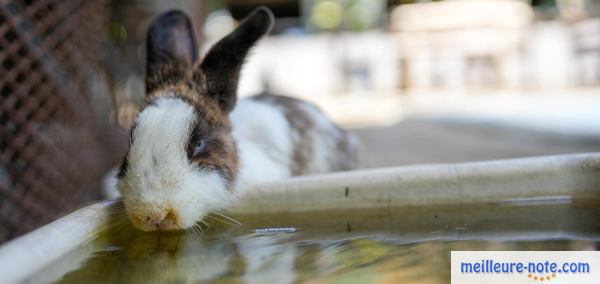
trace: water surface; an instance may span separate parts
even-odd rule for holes
[[[600,206],[595,202],[576,202],[571,204],[537,205],[465,205],[376,210],[363,210],[253,216],[231,216],[243,224],[238,226],[220,216],[209,217],[210,228],[204,228],[204,232],[186,233],[142,233],[128,226],[118,226],[101,235],[97,240],[74,251],[35,277],[30,282],[85,283],[361,283],[450,283],[450,250],[597,250],[600,243]],[[296,228],[294,233],[279,232],[260,233],[266,228]]]

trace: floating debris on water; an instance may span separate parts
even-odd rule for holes
[[[256,229],[255,228],[254,233],[263,234],[268,234],[287,233],[294,233],[298,230],[295,228],[290,227],[284,228],[286,227],[282,228],[262,228]]]

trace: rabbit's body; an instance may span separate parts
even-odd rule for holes
[[[232,32],[213,46],[202,60],[198,62],[197,48],[190,20],[183,13],[176,11],[165,13],[153,21],[149,27],[147,49],[146,104],[133,122],[129,148],[120,166],[116,186],[122,198],[126,213],[134,226],[144,231],[184,229],[194,227],[206,214],[229,206],[236,195],[255,182],[281,179],[289,176],[351,169],[358,166],[357,147],[353,138],[332,123],[312,105],[286,97],[261,95],[237,101],[237,84],[241,68],[248,50],[269,30],[273,22],[273,15],[265,8],[258,8]]]
[[[232,133],[237,146],[240,168],[238,178],[239,185],[243,187],[245,183],[275,180],[287,177],[353,169],[359,167],[358,150],[358,144],[355,138],[334,124],[314,106],[303,101],[287,97],[264,94],[239,100],[237,105],[230,115],[233,127]]]

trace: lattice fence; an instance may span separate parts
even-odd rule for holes
[[[71,0],[67,1],[49,0],[10,1],[0,0],[0,243],[48,222],[99,197],[99,185],[103,174],[118,161],[120,152],[116,145],[123,145],[122,141],[116,141],[121,137],[103,122],[108,114],[96,101],[106,100],[110,88],[102,61],[105,29],[109,16],[108,0]]]

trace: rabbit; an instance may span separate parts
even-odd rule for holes
[[[267,94],[263,94],[238,100],[236,92],[241,69],[247,54],[260,38],[270,31],[275,18],[270,10],[260,6],[240,23],[238,27],[211,47],[199,63],[196,42],[189,18],[181,11],[166,12],[152,21],[149,27],[147,41],[146,102],[137,115],[130,130],[129,147],[116,175],[116,187],[124,205],[126,215],[136,228],[144,231],[183,230],[192,228],[209,213],[227,208],[252,183],[282,179],[293,176],[354,169],[360,166],[357,139],[328,120],[315,106],[297,99]]]

